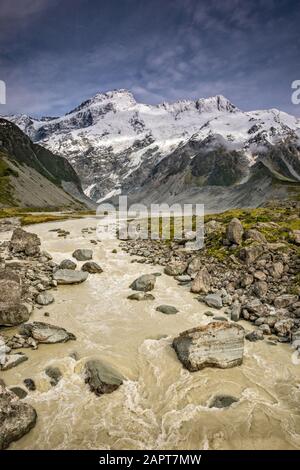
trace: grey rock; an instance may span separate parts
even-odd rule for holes
[[[243,227],[239,219],[235,218],[233,218],[230,222],[227,227],[226,233],[226,237],[229,242],[237,245],[241,244],[243,235],[244,232]]]
[[[261,256],[265,252],[265,248],[264,245],[260,244],[254,244],[250,246],[242,248],[239,253],[239,257],[249,265],[250,265]]]
[[[88,272],[82,271],[76,271],[68,269],[59,269],[54,273],[53,277],[55,281],[59,284],[76,284],[84,282],[87,278],[88,276]]]
[[[266,282],[262,281],[257,281],[259,282],[255,282],[253,286],[253,291],[256,296],[260,298],[264,298],[266,295],[268,291],[268,285]]]
[[[25,378],[23,382],[26,387],[29,391],[34,391],[36,390],[36,386],[34,380],[30,378]]]
[[[256,229],[248,229],[250,230],[246,230],[244,234],[244,239],[246,240],[251,239],[258,242],[263,243],[267,243],[267,241],[264,235]]]
[[[149,300],[153,300],[155,299],[153,295],[148,293],[141,292],[137,292],[132,294],[127,297],[129,300],[144,301]]]
[[[289,318],[284,319],[280,320],[279,321],[275,323],[274,328],[278,335],[281,336],[286,336],[290,335],[292,329],[294,325],[294,323],[293,319]]]
[[[225,408],[229,407],[234,403],[238,402],[239,400],[236,398],[230,395],[218,395],[214,397],[209,405],[209,408]]]
[[[164,314],[169,315],[175,314],[178,313],[178,309],[176,307],[168,305],[161,305],[156,308],[156,311],[158,311]]]
[[[262,331],[260,330],[255,330],[251,332],[247,334],[246,335],[245,337],[248,341],[253,342],[254,342],[265,339],[264,338],[264,335]]]
[[[209,294],[204,297],[204,302],[210,307],[216,308],[217,309],[221,309],[223,305],[221,296],[218,294]]]
[[[14,441],[18,440],[30,431],[35,426],[37,417],[35,409],[30,405],[19,400],[18,396],[0,384],[0,450],[5,449]]]
[[[15,353],[11,354],[7,354],[5,357],[5,361],[3,365],[0,365],[0,369],[4,371],[8,370],[14,367],[15,367],[21,363],[28,360],[28,358],[25,354],[21,353]]]
[[[231,323],[215,321],[203,326],[198,327],[185,331],[173,340],[173,346],[179,359],[186,368],[193,372],[208,367],[230,368],[242,364],[244,347],[244,330],[240,325]]]
[[[75,270],[77,266],[77,264],[73,261],[69,259],[64,259],[59,265],[59,269],[62,269]]]
[[[81,268],[82,271],[85,271],[92,274],[97,273],[102,273],[103,271],[103,270],[100,266],[100,265],[95,262],[91,261],[87,261],[86,264],[85,262]]]
[[[283,294],[275,299],[274,302],[274,306],[279,309],[287,307],[297,302],[298,301],[298,297],[297,295],[289,294]]]
[[[241,311],[241,304],[238,302],[234,302],[232,306],[231,313],[231,320],[236,322],[240,319]]]
[[[20,399],[21,399],[25,398],[28,394],[23,388],[19,387],[11,387],[10,390],[12,392]]]
[[[164,273],[170,276],[176,276],[184,274],[187,268],[187,263],[183,261],[181,262],[174,262],[164,268]]]
[[[152,274],[145,274],[136,279],[130,286],[131,289],[145,292],[153,290],[155,285],[156,280],[156,276]]]
[[[92,259],[93,255],[93,251],[90,249],[78,249],[74,251],[72,255],[77,261],[87,261]]]
[[[27,321],[30,317],[30,313],[28,309],[25,305],[21,304],[19,305],[12,305],[3,309],[0,308],[0,325],[3,326],[15,326]]]
[[[36,297],[36,303],[37,303],[44,306],[48,305],[54,302],[54,298],[52,294],[49,292],[46,291],[41,293]]]
[[[51,379],[50,382],[50,383],[52,386],[56,386],[61,379],[62,378],[62,374],[59,368],[57,367],[48,366],[45,370],[46,375]]]
[[[39,343],[45,343],[49,344],[65,342],[76,339],[75,335],[74,335],[63,328],[57,326],[42,322],[33,322],[31,323],[26,323],[20,326],[19,330],[20,334],[29,337],[31,337]]]
[[[86,362],[85,367],[85,381],[89,386],[91,391],[98,395],[98,396],[103,394],[110,393],[114,391],[122,385],[124,379],[122,375],[118,372],[108,365],[99,360],[94,359]]]
[[[201,257],[196,257],[192,259],[192,260],[189,264],[187,269],[187,273],[189,276],[193,275],[199,271],[201,271],[200,270],[202,266],[202,262],[200,258]]]

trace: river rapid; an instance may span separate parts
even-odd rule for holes
[[[155,300],[138,302],[127,299],[130,283],[141,274],[163,271],[162,267],[131,263],[131,257],[119,249],[117,240],[102,241],[95,246],[90,243],[96,233],[82,233],[82,228],[97,226],[95,217],[36,225],[27,228],[40,236],[43,249],[49,251],[57,263],[70,256],[76,248],[93,248],[94,260],[100,264],[104,272],[100,274],[90,274],[87,282],[74,286],[60,286],[54,291],[55,304],[34,310],[30,320],[44,321],[61,326],[76,335],[77,340],[55,345],[40,345],[37,351],[26,350],[29,360],[6,372],[2,372],[1,376],[9,386],[22,385],[23,379],[30,377],[36,382],[37,390],[29,393],[25,400],[34,406],[38,414],[37,425],[26,436],[11,445],[11,449],[257,449],[300,449],[300,365],[292,364],[292,348],[286,344],[271,345],[264,341],[253,343],[245,341],[244,365],[226,370],[208,368],[192,374],[183,368],[171,346],[173,337],[184,330],[209,321],[204,314],[208,307],[200,304],[187,288],[178,286],[174,279],[163,274],[157,279],[154,291]],[[84,362],[89,358],[99,358],[109,363],[126,378],[123,385],[114,393],[97,397],[90,392],[83,379]],[[240,400],[227,408],[208,408],[212,398],[219,394],[231,394]],[[44,372],[47,366],[60,367],[63,377],[56,387],[51,387]],[[164,315],[154,309],[161,304],[175,305],[180,312],[175,315]],[[57,233],[48,231],[59,227],[72,232],[67,239],[58,238]],[[250,323],[240,322],[248,330],[252,329]],[[78,361],[69,356],[74,352],[78,354]],[[51,315],[47,318],[43,315],[46,310]],[[117,254],[111,253],[114,248],[118,250]]]

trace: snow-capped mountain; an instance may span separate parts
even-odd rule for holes
[[[259,160],[277,177],[294,182],[300,181],[299,155],[291,159],[280,156],[280,162],[272,160],[269,155],[270,149],[282,142],[292,142],[297,145],[300,134],[300,120],[286,113],[275,109],[243,112],[221,95],[194,101],[188,100],[152,105],[138,103],[129,91],[121,89],[97,94],[62,117],[49,117],[37,119],[25,115],[5,117],[20,127],[31,139],[50,150],[67,158],[80,176],[85,193],[95,201],[106,199],[122,192],[130,193],[143,192],[156,175],[159,182],[160,169],[167,167],[167,173],[177,170],[185,174],[185,192],[189,178],[194,189],[206,186],[234,186],[246,183],[251,176],[251,169]],[[229,164],[231,177],[220,178],[221,173],[228,173]],[[215,155],[222,148],[223,158]],[[211,173],[219,175],[218,179]],[[193,178],[196,170],[197,178]]]

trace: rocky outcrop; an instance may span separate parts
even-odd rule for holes
[[[200,370],[206,367],[230,368],[236,366],[241,365],[243,360],[244,344],[244,330],[240,325],[224,322],[214,321],[207,325],[201,326],[185,331],[173,340],[173,346],[179,359],[186,368],[192,372]]]
[[[108,365],[97,359],[93,359],[86,362],[85,367],[85,382],[89,385],[90,389],[94,393],[99,396],[103,394],[111,393],[119,388],[122,384],[124,379],[121,374]]]
[[[9,248],[14,254],[19,253],[24,253],[28,256],[34,256],[39,255],[40,251],[40,247],[41,243],[39,237],[33,233],[27,232],[21,228],[16,228],[13,232],[12,236],[10,241]]]
[[[147,292],[153,290],[156,282],[156,276],[152,274],[145,274],[136,279],[130,286],[130,288],[134,290],[139,291]]]
[[[65,285],[72,284],[78,284],[84,282],[88,277],[88,272],[83,271],[79,271],[68,269],[59,269],[54,273],[53,278],[58,284],[67,284]]]
[[[42,322],[33,322],[31,323],[26,323],[20,326],[19,331],[21,335],[33,338],[35,340],[39,343],[45,343],[49,344],[66,342],[70,340],[74,340],[76,339],[75,335],[74,335],[63,328],[57,326]]]
[[[15,393],[12,392],[0,384],[0,448],[1,450],[5,449],[14,441],[18,440],[30,431],[35,426],[37,417],[35,409],[30,405],[19,400]]]

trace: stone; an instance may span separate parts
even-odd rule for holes
[[[227,227],[226,234],[226,239],[231,243],[238,245],[240,245],[242,241],[243,234],[244,232],[243,227],[239,219],[235,218],[233,218],[230,222]]]
[[[297,302],[298,301],[298,297],[297,295],[289,294],[284,294],[278,297],[274,300],[274,304],[275,308],[282,309],[280,308],[285,308]]]
[[[29,391],[34,391],[36,390],[36,386],[34,380],[30,378],[25,378],[23,382],[26,387]]]
[[[12,392],[20,399],[21,399],[25,398],[28,394],[23,388],[19,387],[11,387],[10,390]]]
[[[241,260],[243,260],[246,264],[250,265],[254,263],[265,251],[264,245],[260,244],[253,244],[253,245],[246,247],[242,248],[239,253],[239,256]]]
[[[213,320],[222,321],[226,321],[227,323],[228,319],[226,317],[220,316],[216,315],[218,316],[213,316]]]
[[[196,257],[192,259],[192,260],[189,264],[187,269],[187,273],[190,277],[191,276],[197,273],[197,272],[201,270],[202,265],[202,261],[201,261],[200,257]]]
[[[183,261],[181,262],[172,263],[164,268],[164,273],[170,276],[176,276],[184,274],[187,268],[187,263]]]
[[[45,291],[37,295],[36,300],[35,298],[37,304],[45,306],[50,304],[54,302],[54,298],[52,294],[49,292]]]
[[[161,305],[156,308],[156,311],[158,311],[162,313],[167,315],[174,314],[178,313],[178,309],[176,307],[168,305]]]
[[[234,302],[231,309],[231,320],[236,322],[240,319],[241,311],[241,304],[238,302]]]
[[[191,292],[196,293],[204,293],[204,294],[208,293],[208,292],[210,288],[210,284],[211,280],[210,275],[206,267],[203,267],[197,274],[192,283],[191,288]]]
[[[260,298],[264,298],[266,295],[268,291],[268,285],[266,282],[262,281],[257,281],[259,282],[255,282],[253,286],[253,291],[256,296]]]
[[[40,251],[40,247],[41,243],[39,238],[36,234],[32,233],[26,231],[21,228],[16,228],[13,232],[9,245],[9,249],[14,253],[24,253],[28,256],[32,256],[39,255]]]
[[[78,284],[84,282],[88,277],[88,272],[82,271],[76,271],[68,269],[59,269],[54,273],[53,277],[55,281],[59,284],[63,285],[64,283],[65,285],[72,284]]]
[[[14,441],[18,440],[30,431],[35,426],[37,417],[35,409],[30,405],[19,400],[15,393],[12,392],[2,385],[0,385],[0,450],[6,449]]]
[[[280,262],[275,262],[271,267],[269,270],[270,275],[274,278],[279,280],[284,272],[284,265]]]
[[[278,335],[281,336],[287,336],[291,334],[291,329],[293,328],[294,324],[294,323],[293,319],[287,318],[285,319],[279,320],[279,321],[275,323],[274,328]]]
[[[209,408],[226,408],[239,401],[238,399],[230,395],[218,395],[214,397],[209,405]]]
[[[129,287],[134,290],[138,291],[142,291],[145,292],[153,290],[156,282],[156,276],[152,274],[145,274],[136,279]]]
[[[20,305],[12,305],[4,309],[0,309],[0,325],[3,326],[15,326],[27,321],[28,321],[29,317],[30,317],[30,313],[27,307],[23,304],[18,304]]]
[[[21,285],[21,281],[20,277],[11,270],[7,268],[0,271],[0,309],[5,308],[6,306],[19,304],[21,301],[21,292],[22,290]]]
[[[154,300],[155,298],[152,294],[141,292],[137,292],[128,296],[127,299],[131,300],[142,301],[150,300]]]
[[[176,276],[175,279],[176,280],[180,283],[184,283],[182,284],[188,283],[192,280],[190,276],[186,274],[184,274],[182,275]]]
[[[50,366],[45,369],[45,374],[51,379],[50,382],[51,386],[56,386],[61,379],[62,378],[62,374],[59,368],[58,367],[54,367]]]
[[[254,342],[265,339],[264,338],[264,336],[263,331],[259,330],[255,330],[251,332],[247,334],[246,335],[245,337],[248,341],[253,342]]]
[[[21,363],[28,360],[28,358],[25,354],[21,353],[15,353],[11,354],[7,354],[5,357],[5,360],[3,365],[0,365],[0,369],[4,371],[8,370],[14,367],[15,367]]]
[[[73,261],[69,259],[64,259],[59,265],[59,269],[62,269],[75,270],[77,266],[77,264]]]
[[[93,359],[86,362],[85,367],[85,381],[89,386],[90,390],[99,396],[107,393],[111,393],[117,389],[122,385],[124,379],[122,375],[111,367],[101,361],[96,359]]]
[[[205,311],[204,314],[205,315],[209,317],[213,317],[214,315],[214,313],[210,311]]]
[[[179,359],[186,368],[191,372],[200,370],[206,367],[230,368],[242,364],[244,348],[244,329],[240,325],[226,322],[211,322],[211,323],[188,330],[183,332],[173,340],[173,346]]]
[[[46,323],[42,322],[34,322],[30,323],[25,323],[19,327],[19,333],[24,336],[31,337],[39,343],[44,343],[49,344],[65,342],[76,339],[75,335],[74,335],[63,328]]]
[[[267,277],[265,273],[262,271],[255,271],[254,274],[254,278],[258,280],[259,281],[265,281]]]
[[[223,305],[221,296],[218,294],[209,294],[204,297],[204,302],[210,307],[216,308],[217,309],[221,309]]]
[[[92,274],[98,273],[102,273],[103,271],[103,270],[100,266],[100,265],[95,262],[91,261],[86,261],[81,268],[82,271],[85,271]]]
[[[77,261],[87,261],[92,259],[93,255],[93,251],[90,249],[78,249],[74,251],[72,255]]]
[[[250,286],[253,282],[254,281],[254,277],[250,274],[247,274],[247,273],[243,275],[241,280],[240,283],[241,287],[246,287]]]
[[[246,240],[251,239],[258,242],[263,243],[267,243],[267,241],[264,235],[256,229],[249,229],[245,231],[244,235],[244,239]]]
[[[295,244],[300,245],[300,230],[293,230],[292,233],[292,238]]]

